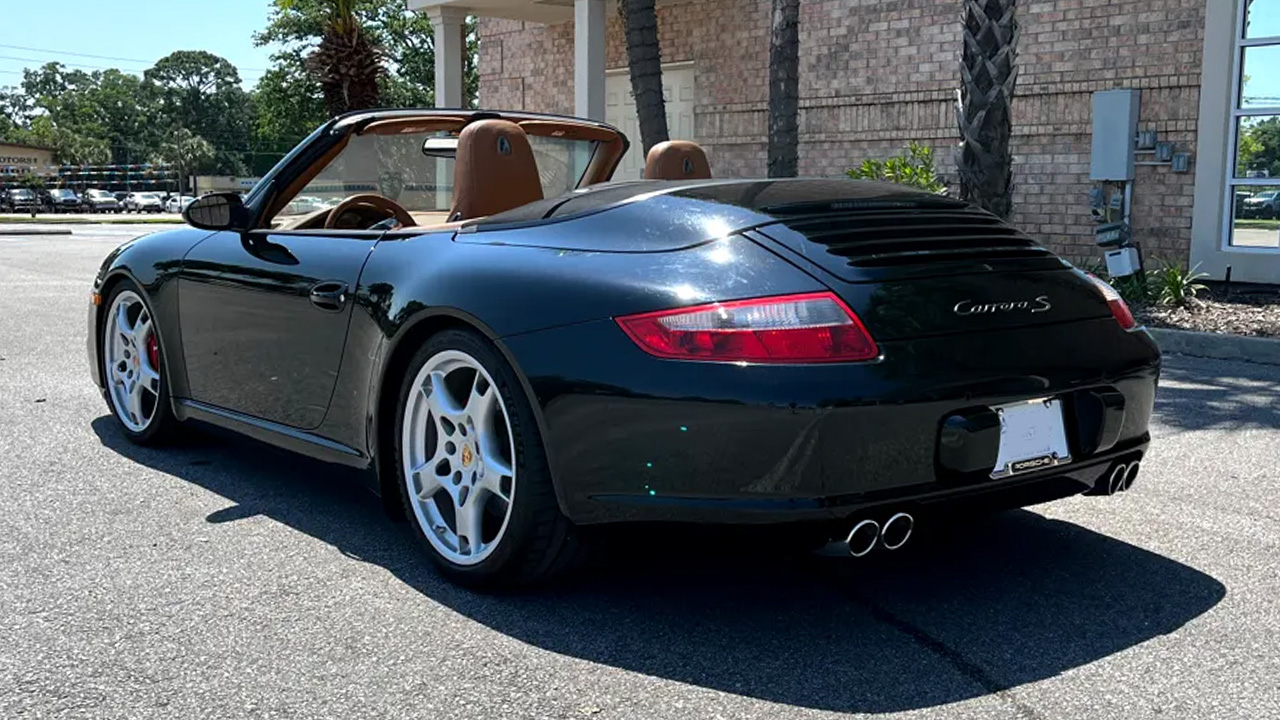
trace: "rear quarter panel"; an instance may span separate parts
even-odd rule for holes
[[[377,449],[384,394],[398,391],[399,378],[391,376],[399,353],[412,352],[417,325],[452,316],[481,330],[504,352],[523,380],[524,356],[512,350],[513,339],[553,328],[607,322],[612,339],[630,342],[610,318],[618,315],[724,299],[821,290],[820,282],[747,239],[733,236],[674,252],[616,253],[495,244],[455,243],[451,233],[430,233],[386,239],[373,250],[361,277],[341,377],[324,430],[327,437],[346,442]],[[605,349],[579,345],[556,351],[608,362]],[[542,427],[542,411],[531,391],[529,398]],[[337,426],[359,418],[364,426]]]

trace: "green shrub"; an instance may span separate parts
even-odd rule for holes
[[[1128,304],[1135,307],[1143,307],[1149,305],[1151,301],[1151,287],[1140,275],[1136,274],[1119,278],[1109,279],[1108,281]]]
[[[1198,281],[1208,276],[1206,273],[1197,272],[1199,265],[1185,270],[1181,264],[1165,261],[1161,269],[1150,271],[1149,280],[1154,298],[1162,305],[1175,307],[1186,308],[1195,304],[1198,293],[1208,288]]]
[[[867,159],[858,167],[847,170],[846,174],[851,178],[858,179],[887,181],[909,186],[934,193],[945,194],[948,188],[938,176],[934,165],[932,148],[912,141],[908,146],[905,154],[885,160]]]

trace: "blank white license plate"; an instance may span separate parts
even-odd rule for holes
[[[1067,463],[1071,460],[1065,432],[1061,403],[1058,399],[1043,398],[993,407],[1001,421],[1000,447],[997,460],[991,476],[997,478],[1039,470]]]

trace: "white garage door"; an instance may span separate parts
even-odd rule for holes
[[[631,142],[631,147],[613,176],[616,180],[637,179],[641,177],[644,164],[644,157],[628,71],[624,68],[608,72],[606,80],[606,122],[619,128]],[[663,83],[669,134],[671,139],[696,140],[694,136],[694,110],[696,102],[694,63],[663,65]]]

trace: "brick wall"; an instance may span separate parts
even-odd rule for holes
[[[1016,224],[1074,260],[1098,260],[1087,204],[1090,145],[1090,92],[1123,86],[1143,89],[1141,125],[1194,154],[1205,0],[1023,0],[1021,7],[1020,77],[1014,115]],[[941,171],[953,174],[949,148],[955,144],[954,101],[958,81],[959,9],[955,0],[807,0],[801,4],[801,174],[835,175],[869,157],[887,157],[913,139],[934,147]],[[694,61],[699,103],[695,116],[696,138],[706,146],[717,176],[763,175],[765,164],[769,0],[693,0],[658,8],[664,62]],[[572,113],[572,23],[550,26],[489,19],[481,21],[481,103],[486,106]],[[1139,167],[1134,194],[1134,231],[1149,256],[1186,261],[1190,240],[1193,173],[1173,174],[1165,167]],[[617,17],[609,18],[607,59],[610,68],[625,66],[625,50]]]

